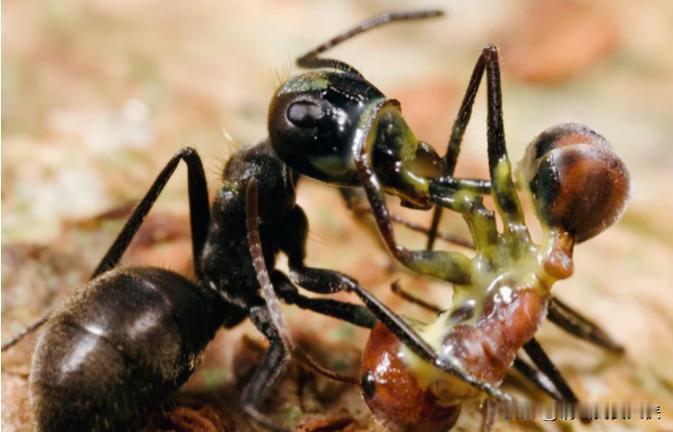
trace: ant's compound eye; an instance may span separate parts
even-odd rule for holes
[[[324,117],[324,112],[321,106],[311,101],[299,101],[291,104],[287,110],[287,117],[289,121],[299,128],[311,128],[317,126],[318,122]]]
[[[376,388],[376,384],[374,375],[370,371],[366,371],[361,378],[361,383],[363,395],[367,399],[371,398],[375,396]]]
[[[528,146],[521,168],[536,202],[538,213],[545,223],[553,227],[559,227],[573,235],[576,242],[584,241],[598,234],[617,220],[623,211],[629,192],[630,183],[629,174],[624,164],[605,138],[585,126],[577,124],[564,124],[549,129],[542,133]]]

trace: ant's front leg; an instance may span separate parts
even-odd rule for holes
[[[274,325],[268,309],[261,305],[250,308],[249,317],[255,326],[268,340],[270,344],[260,364],[256,369],[252,377],[245,387],[242,394],[242,402],[244,411],[256,422],[273,431],[282,432],[286,430],[276,426],[272,420],[258,410],[261,405],[287,369],[290,361],[290,350]]]
[[[375,173],[368,155],[364,154],[355,161],[375,219],[380,232],[388,248],[395,258],[408,268],[418,273],[434,277],[457,284],[467,284],[471,281],[472,269],[472,261],[462,253],[444,251],[418,250],[408,250],[396,242],[392,221],[392,217],[386,204],[383,190],[378,178]],[[431,185],[430,194],[431,202],[446,207],[464,214],[474,238],[477,249],[485,248],[497,242],[498,234],[493,212],[484,207],[481,197],[471,192],[463,191],[446,190],[440,185]]]
[[[344,291],[356,294],[374,316],[396,335],[401,342],[417,355],[441,370],[453,374],[472,386],[485,392],[490,396],[502,401],[512,400],[507,394],[488,383],[480,381],[465,371],[461,364],[453,357],[439,357],[429,344],[424,340],[410,327],[408,323],[360,285],[353,278],[336,271],[304,266],[305,247],[308,230],[308,225],[306,217],[302,209],[297,206],[288,216],[284,223],[286,235],[282,248],[288,256],[288,262],[290,269],[290,279],[295,284],[316,293],[323,294],[330,294]]]

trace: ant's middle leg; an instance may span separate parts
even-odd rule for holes
[[[249,312],[249,317],[255,326],[268,340],[270,344],[260,364],[256,369],[252,377],[245,387],[242,394],[242,402],[244,411],[256,422],[274,431],[282,432],[286,429],[280,428],[258,409],[268,396],[271,391],[288,368],[290,357],[290,351],[275,327],[267,307],[261,306],[253,306]]]
[[[93,279],[116,266],[147,215],[181,160],[186,163],[188,170],[188,185],[194,269],[196,275],[200,274],[200,255],[206,238],[210,215],[209,208],[207,184],[202,163],[198,154],[193,148],[185,147],[177,152],[164,167],[137,206],[89,279]],[[1,351],[4,351],[17,343],[26,336],[41,327],[49,319],[49,312],[29,326],[21,333],[2,345]]]
[[[315,298],[311,298],[300,294],[297,287],[292,283],[284,273],[277,270],[271,276],[275,290],[279,296],[285,303],[293,305],[325,315],[333,317],[360,327],[369,328],[373,328],[377,321],[376,317],[366,307],[356,304],[331,299]]]

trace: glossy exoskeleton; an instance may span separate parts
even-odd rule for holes
[[[623,211],[629,190],[629,172],[604,138],[584,125],[566,124],[550,128],[533,141],[521,166],[518,186],[513,181],[504,135],[498,54],[494,46],[485,47],[475,67],[451,135],[446,156],[440,157],[427,143],[417,140],[402,116],[399,101],[389,99],[354,68],[341,61],[318,57],[322,52],[358,34],[388,22],[436,16],[437,11],[382,15],[338,36],[298,59],[299,66],[322,69],[294,77],[280,87],[270,105],[269,128],[271,143],[280,157],[295,170],[333,185],[363,188],[381,235],[392,255],[413,271],[453,283],[454,297],[450,309],[441,313],[436,321],[416,329],[432,348],[477,379],[497,386],[512,363],[522,369],[522,364],[515,361],[516,353],[522,346],[544,374],[556,385],[548,393],[570,403],[578,400],[533,337],[541,321],[547,316],[573,334],[616,352],[622,349],[590,322],[551,296],[551,285],[573,273],[572,251],[575,244],[593,237],[613,223]],[[417,359],[385,329],[376,327],[373,331],[363,359],[363,388],[366,400],[374,412],[401,430],[444,430],[454,423],[462,400],[479,395],[473,388]],[[472,235],[476,253],[471,258],[458,252],[431,250],[440,214],[435,212],[428,250],[409,250],[396,242],[384,194],[398,195],[403,205],[416,209],[447,208],[463,215]],[[484,74],[487,82],[489,180],[454,178],[453,173],[479,85]],[[541,243],[531,240],[519,200],[518,190],[531,195],[544,233]],[[504,228],[500,232],[497,227],[494,212],[483,205],[483,194],[491,194]]]
[[[269,313],[259,292],[257,278],[246,236],[245,185],[253,179],[257,182],[260,198],[266,205],[261,211],[263,237],[268,265],[273,266],[277,252],[282,249],[300,263],[303,259],[306,222],[300,207],[296,207],[292,174],[264,144],[239,151],[228,161],[223,173],[223,184],[210,211],[206,183],[200,158],[193,149],[184,148],[168,163],[138,206],[94,273],[89,284],[73,296],[59,309],[52,313],[37,344],[30,377],[30,395],[38,430],[119,430],[127,427],[151,406],[160,402],[187,379],[195,368],[200,353],[219,328],[235,326],[248,316],[270,342],[270,347],[261,365],[243,393],[242,400],[248,412],[265,422],[255,409],[268,393],[289,358],[286,347],[278,337],[278,330],[271,325]],[[195,281],[170,271],[154,267],[116,268],[117,262],[181,159],[187,164],[188,170]]]
[[[38,431],[76,430],[117,430],[129,428],[150,408],[159,404],[184,382],[196,367],[200,353],[220,327],[231,328],[248,317],[271,343],[262,362],[241,395],[243,407],[252,418],[271,429],[283,430],[257,410],[287,366],[290,350],[261,293],[257,261],[262,260],[270,272],[271,287],[283,301],[370,328],[379,320],[419,357],[495,398],[506,400],[507,396],[489,383],[475,379],[456,362],[442,358],[403,320],[365,290],[352,278],[334,271],[307,267],[304,263],[308,224],[303,211],[295,202],[295,186],[298,176],[278,157],[271,144],[283,139],[272,129],[270,139],[236,152],[226,164],[222,177],[222,186],[209,207],[207,186],[201,161],[195,150],[185,147],[170,160],[153,183],[92,275],[90,282],[55,311],[28,328],[26,332],[3,346],[3,351],[46,322],[45,329],[38,340],[30,376],[30,398]],[[187,165],[194,273],[193,281],[171,271],[154,267],[117,268],[121,257],[181,160]],[[254,182],[259,204],[260,248],[251,248],[246,229],[246,193]],[[354,292],[367,307],[326,299],[312,299],[299,294],[297,285],[322,295],[342,291]],[[280,251],[288,257],[289,277],[275,268],[275,258]],[[299,122],[306,116],[301,107],[293,110],[292,119]],[[276,120],[271,111],[270,125]]]

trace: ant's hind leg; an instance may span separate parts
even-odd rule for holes
[[[186,163],[188,170],[188,184],[194,268],[197,276],[200,272],[200,256],[206,237],[210,217],[207,185],[202,163],[198,154],[193,148],[184,147],[173,156],[159,174],[145,195],[136,207],[119,234],[98,265],[90,279],[94,278],[116,266],[156,200],[182,159]],[[49,318],[48,312],[30,325],[21,333],[2,345],[1,350],[4,351],[17,343],[26,336],[41,327]]]
[[[604,330],[556,297],[552,297],[548,307],[548,313],[547,318],[552,322],[568,333],[605,349],[611,352],[619,354],[624,353],[624,347],[620,344],[612,339]]]
[[[210,216],[207,185],[203,166],[199,156],[195,149],[188,147],[184,147],[177,152],[164,167],[139,203],[115,240],[91,276],[92,279],[116,266],[134,236],[181,160],[186,163],[188,170],[188,184],[193,254],[195,274],[200,275],[200,255],[206,239]]]

